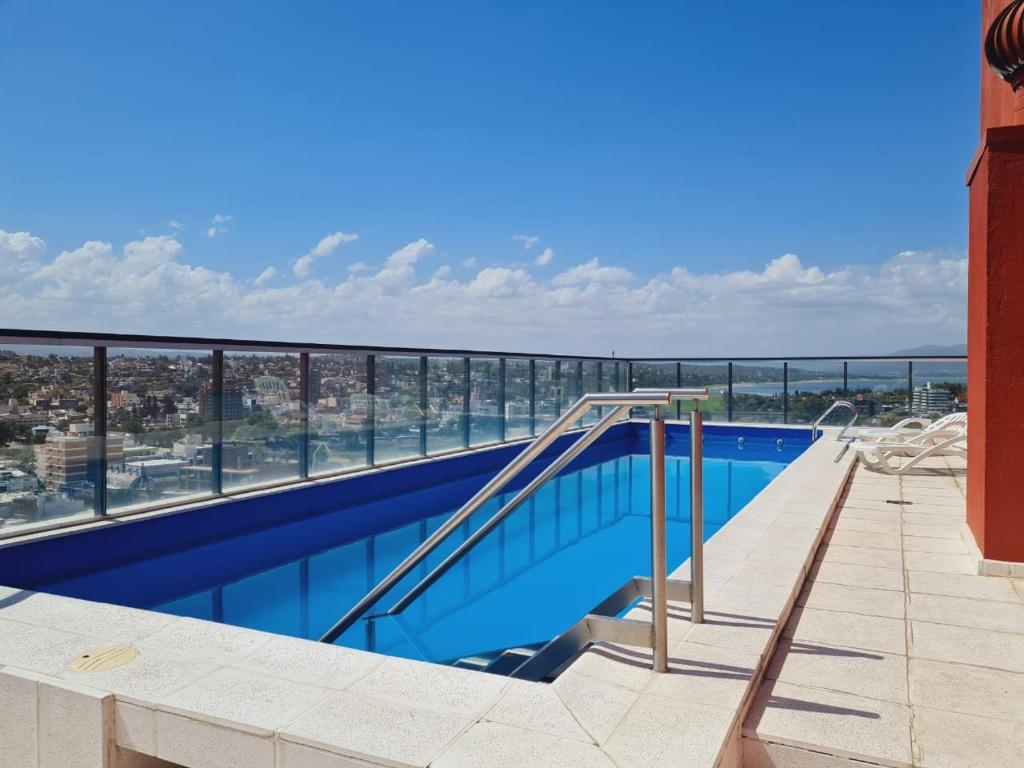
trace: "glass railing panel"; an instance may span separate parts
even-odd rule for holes
[[[101,441],[94,437],[94,372],[93,349],[83,347],[53,347],[12,345],[0,347],[0,534],[81,518],[90,518],[96,513],[95,490]],[[118,445],[112,445],[114,459],[119,457]]]
[[[733,368],[733,420],[741,422],[770,423],[785,423],[784,383],[784,367],[782,362],[770,361],[745,361],[735,362]]]
[[[626,370],[628,365],[624,362],[610,361],[602,361],[601,368],[601,391],[606,392],[623,392],[628,391],[628,386]],[[605,407],[598,410],[598,415],[603,416],[606,411]]]
[[[555,360],[539,360],[535,361],[535,373],[536,379],[535,390],[535,432],[538,434],[555,421],[560,412],[560,375]]]
[[[672,388],[677,386],[677,366],[675,362],[652,362],[641,361],[633,363],[633,381],[630,388]],[[654,407],[649,408],[632,408],[631,417],[648,419],[653,417]],[[676,408],[662,410],[662,417],[667,418],[673,418],[676,413]]]
[[[842,362],[823,360],[801,360],[790,362],[788,390],[789,404],[789,424],[811,424],[828,409],[835,400],[846,399],[844,386]],[[840,408],[832,412],[822,423],[828,425],[846,425],[851,416],[848,410]]]
[[[684,387],[707,387],[709,391],[709,400],[700,403],[700,408],[706,421],[727,421],[729,417],[728,400],[728,364],[721,362],[698,362],[680,361],[680,384]],[[695,407],[693,401],[680,401],[674,410],[675,418],[688,419],[687,412]]]
[[[966,361],[940,361],[938,362],[914,362],[913,367],[913,388],[911,409],[914,415],[936,418],[954,412],[967,411],[967,368]]]
[[[108,511],[172,503],[211,495],[215,490],[213,459],[217,417],[212,389],[212,351],[110,348],[107,352],[107,429],[108,457],[106,487]]]
[[[889,426],[908,416],[910,396],[907,361],[880,360],[876,361],[850,361],[848,367],[848,386],[847,397],[856,407],[859,415],[856,426]]]
[[[372,415],[367,386],[367,356],[363,354],[310,354],[309,457],[309,473],[316,475],[365,466],[367,461],[367,442]]]
[[[382,463],[422,455],[420,436],[423,414],[420,404],[420,357],[377,356],[375,364],[374,433],[374,449],[375,463]]]
[[[582,382],[580,362],[565,360],[560,362],[559,369],[560,380],[559,407],[560,413],[569,410],[579,399],[582,393]],[[582,420],[578,420],[573,427],[582,427]]]
[[[470,364],[470,396],[469,405],[470,427],[470,445],[478,445],[497,442],[502,439],[501,429],[500,396],[501,385],[500,376],[500,364],[498,358],[472,358]]]
[[[464,412],[467,384],[464,358],[452,357],[437,358],[430,357],[427,366],[426,437],[427,454],[466,448]]]
[[[224,352],[223,416],[222,485],[225,490],[300,478],[300,451],[303,435],[299,391],[299,358],[298,354],[263,352]]]
[[[515,439],[530,436],[530,410],[531,404],[530,381],[530,361],[526,359],[507,358],[505,369],[505,421],[506,439]]]
[[[584,361],[582,364],[582,393],[593,393],[601,391],[601,379],[599,375],[599,363],[595,361]],[[589,425],[595,423],[600,416],[598,408],[592,408],[583,416],[583,425]]]

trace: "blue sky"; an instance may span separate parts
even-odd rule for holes
[[[437,279],[469,287],[487,269],[526,271],[535,296],[558,301],[560,288],[614,284],[616,276],[555,280],[580,265],[628,271],[628,292],[604,301],[637,301],[634,290],[681,268],[694,276],[755,273],[789,253],[827,277],[855,268],[877,277],[899,253],[958,263],[967,249],[965,171],[976,144],[979,18],[977,2],[752,2],[436,2],[164,3],[0,0],[0,231],[40,239],[29,256],[9,245],[7,260],[22,259],[21,278],[94,240],[111,245],[112,258],[125,259],[125,245],[151,237],[173,238],[176,247],[153,247],[176,264],[230,278],[254,302],[252,280],[274,266],[260,287],[284,292],[313,279],[334,297],[359,263],[377,275],[391,254],[423,238],[429,244],[398,297]],[[71,312],[52,276],[19,291],[21,299],[49,295],[53,317],[0,310],[0,324],[56,326]],[[954,313],[923,326],[914,319],[894,344],[963,341]],[[98,296],[89,313],[96,330],[142,329],[153,318],[113,314]],[[367,342],[420,341],[420,329],[367,324]],[[294,263],[332,233],[358,234],[328,249],[300,276]],[[209,316],[242,336],[269,332],[243,316]],[[526,327],[492,340],[521,345],[538,329]],[[456,329],[438,317],[432,345],[443,345]],[[599,311],[586,330],[603,346]],[[296,318],[290,338],[308,327],[308,319]],[[587,337],[565,337],[558,344],[588,344]],[[516,234],[540,238],[528,250]],[[298,291],[299,301],[329,295]],[[552,248],[548,264],[535,257]]]

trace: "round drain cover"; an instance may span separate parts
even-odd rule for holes
[[[69,667],[72,671],[83,672],[100,672],[118,668],[127,664],[134,660],[139,654],[137,649],[129,645],[122,644],[95,649],[87,652],[71,660]]]

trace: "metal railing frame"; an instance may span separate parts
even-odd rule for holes
[[[91,347],[94,368],[93,413],[97,445],[89,471],[96,488],[94,514],[101,516],[117,516],[202,502],[260,488],[287,486],[313,476],[308,428],[303,431],[296,477],[229,489],[225,494],[223,455],[224,438],[223,409],[224,352],[266,353],[289,353],[296,356],[300,383],[300,414],[303,425],[309,426],[309,371],[316,354],[346,354],[364,357],[368,411],[362,434],[365,445],[365,462],[314,474],[319,479],[422,458],[423,454],[438,455],[526,439],[508,437],[506,383],[504,374],[509,360],[529,361],[529,396],[526,405],[529,436],[543,429],[538,415],[536,360],[556,362],[556,368],[576,387],[581,386],[583,363],[598,363],[598,390],[606,389],[605,377],[612,379],[611,389],[622,389],[635,379],[637,363],[674,363],[676,383],[680,382],[683,364],[721,364],[727,366],[726,419],[734,420],[734,363],[782,363],[784,372],[784,421],[789,421],[789,362],[833,362],[842,364],[843,390],[848,391],[850,362],[906,362],[908,390],[911,399],[916,363],[966,363],[964,356],[837,356],[633,358],[543,354],[502,351],[303,343],[135,334],[107,334],[65,331],[0,329],[0,346],[23,345],[52,347],[56,353],[62,347]],[[106,453],[105,436],[108,395],[107,354],[112,348],[163,351],[211,352],[211,401],[218,417],[211,420],[211,477],[209,493],[174,502],[142,504],[109,510],[105,493]],[[430,453],[421,442],[422,451],[398,461],[377,461],[375,450],[376,437],[377,363],[378,356],[418,358],[462,358],[466,381],[463,396],[463,448]],[[496,441],[474,445],[470,439],[472,413],[468,410],[473,359],[495,360],[500,373],[498,429]],[[51,524],[34,524],[0,532],[0,538],[48,528],[88,522],[88,517],[69,521],[56,520]]]

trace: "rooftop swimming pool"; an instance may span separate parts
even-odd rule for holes
[[[508,447],[450,457],[346,479],[123,524],[10,548],[0,558],[0,582],[82,598],[122,604],[315,640],[522,447]],[[455,663],[467,657],[490,658],[509,648],[538,646],[561,633],[634,575],[650,575],[649,457],[646,453],[646,425],[630,421],[616,427],[494,530],[466,557],[398,616],[363,619],[340,637],[340,645],[440,663]],[[809,430],[707,425],[705,429],[704,536],[712,536],[809,445]],[[666,497],[669,570],[681,564],[690,554],[688,429],[681,424],[667,425]],[[494,499],[377,605],[382,613],[532,477],[526,472],[506,493]]]

